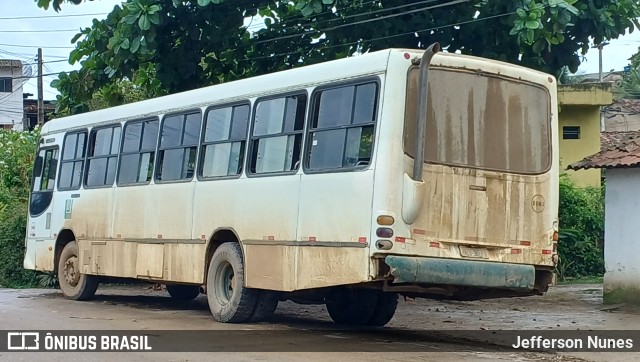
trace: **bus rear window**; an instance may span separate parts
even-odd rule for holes
[[[425,162],[516,173],[535,174],[546,172],[550,167],[550,96],[545,88],[529,83],[486,74],[438,69],[430,69],[425,147]],[[404,139],[404,152],[413,157],[417,122],[419,69],[413,67],[409,73]]]

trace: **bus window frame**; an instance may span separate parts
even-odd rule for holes
[[[50,190],[42,190],[34,191],[33,188],[35,181],[36,177],[32,170],[31,180],[30,187],[28,205],[27,204],[29,218],[36,218],[42,215],[50,208],[53,201],[53,196],[55,192],[57,192],[57,183],[58,174],[56,174],[53,180],[54,182],[54,187]],[[32,214],[31,211],[32,195],[36,193],[51,193],[51,198],[47,207],[43,211],[37,214]],[[36,159],[41,151],[57,150],[60,158],[61,150],[59,145],[49,145],[51,146],[38,147],[36,150]],[[56,172],[59,172],[60,164],[60,159],[58,159],[56,166]],[[41,173],[44,172],[44,164],[43,162]]]
[[[300,90],[281,93],[256,98],[253,102],[251,110],[251,114],[247,141],[248,143],[243,171],[247,178],[253,178],[277,176],[288,175],[295,175],[303,169],[302,165],[303,161],[305,145],[305,133],[308,126],[308,120],[310,100],[310,96],[308,90],[305,88]],[[298,95],[304,95],[306,98],[305,111],[302,130],[293,132],[282,132],[278,134],[280,136],[301,134],[300,157],[300,164],[297,169],[286,171],[276,172],[254,173],[250,172],[251,160],[253,152],[253,136],[255,119],[257,107],[259,102]],[[258,137],[255,139],[262,138],[266,138],[277,137],[274,135],[268,135],[265,137]]]
[[[83,179],[82,183],[83,189],[91,189],[112,188],[116,184],[117,178],[117,173],[119,165],[120,159],[120,152],[119,147],[122,140],[122,135],[123,129],[121,121],[117,121],[112,123],[101,125],[94,127],[90,128],[87,140],[87,148],[85,152],[85,162],[83,175]],[[116,161],[115,170],[114,181],[109,185],[89,186],[86,184],[88,176],[89,168],[89,163],[90,157],[88,156],[89,152],[89,146],[92,142],[94,131],[98,131],[102,129],[112,128],[116,126],[120,127],[120,142],[118,142],[118,147],[117,152],[115,155]],[[114,156],[105,156],[91,157],[92,159],[103,158],[109,158]],[[112,134],[111,144],[113,144],[113,132]],[[107,174],[108,172],[108,163],[107,165]]]
[[[129,183],[123,184],[119,183],[121,160],[123,153],[124,141],[125,129],[128,124],[137,122],[158,121],[158,133],[156,142],[154,150],[154,156],[153,158],[154,162],[152,172],[155,177],[156,158],[158,150],[159,144],[158,140],[160,137],[160,124],[161,120],[157,115],[152,117],[142,118],[130,120],[123,123],[122,127],[122,131],[121,142],[119,146],[119,151],[118,156],[119,158],[117,166],[115,183],[117,187],[127,187],[144,185],[148,185],[155,180],[153,176],[149,181],[133,183]],[[142,139],[144,137],[144,133],[141,136]],[[138,149],[138,154],[140,154]]]
[[[381,118],[381,100],[383,92],[383,83],[379,76],[369,76],[346,81],[334,82],[314,88],[310,98],[305,136],[304,149],[304,157],[302,163],[302,168],[305,174],[319,174],[349,172],[364,172],[370,169],[374,162],[374,156],[376,152],[378,124]],[[373,125],[371,157],[369,163],[363,166],[355,166],[334,168],[316,169],[311,169],[309,166],[311,151],[311,136],[312,132],[317,132],[317,129],[311,129],[312,115],[311,113],[319,100],[318,93],[328,90],[350,86],[356,86],[375,82],[376,86],[376,94],[374,118],[370,125]],[[354,126],[343,128],[355,128]],[[331,128],[335,130],[341,128]]]
[[[249,99],[245,100],[208,106],[203,112],[199,142],[199,152],[196,170],[196,180],[204,182],[220,180],[237,179],[248,173],[246,172],[247,168],[246,160],[248,155],[251,132],[251,125],[253,117],[254,105]],[[209,111],[224,108],[248,105],[249,107],[249,117],[247,126],[247,130],[245,134],[245,147],[243,159],[241,161],[241,172],[235,175],[217,176],[212,176],[206,177],[202,175],[204,159],[202,156],[202,148],[208,145],[233,142],[228,140],[205,143],[206,119]]]
[[[157,138],[156,150],[152,180],[154,184],[188,183],[193,181],[197,174],[198,165],[200,156],[199,149],[201,146],[200,137],[203,131],[203,113],[201,108],[191,108],[183,110],[163,114],[159,124],[158,139]],[[159,180],[157,177],[157,167],[159,166],[162,136],[162,128],[165,122],[166,118],[178,115],[186,116],[188,114],[193,114],[198,112],[200,119],[200,123],[198,141],[196,145],[196,152],[194,174],[189,178],[174,180]],[[184,137],[184,129],[183,129],[181,141],[181,147],[172,147],[167,149],[172,149],[185,148],[182,144]],[[183,120],[184,123],[187,120]]]
[[[72,191],[80,190],[84,188],[84,172],[86,167],[87,159],[87,153],[90,134],[90,129],[86,127],[84,128],[71,130],[66,132],[64,132],[62,145],[60,153],[60,158],[58,168],[58,172],[56,186],[56,190],[61,192]],[[59,188],[60,178],[62,174],[63,155],[64,149],[66,145],[67,139],[67,135],[74,134],[78,134],[81,133],[85,133],[86,139],[85,143],[84,156],[82,159],[83,163],[81,174],[81,178],[79,186],[76,188]],[[68,161],[71,162],[78,162],[76,161]]]

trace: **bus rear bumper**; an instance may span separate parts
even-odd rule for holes
[[[423,284],[433,284],[463,286],[485,288],[493,288],[529,291],[534,289],[536,273],[535,267],[531,265],[513,264],[483,261],[477,261],[450,259],[443,259],[389,255],[385,258],[385,262],[390,268],[390,273],[394,277],[393,284],[400,283]]]

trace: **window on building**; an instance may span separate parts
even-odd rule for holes
[[[201,116],[199,112],[192,112],[192,113],[173,115],[165,117],[162,123],[161,130],[161,137],[156,170],[156,180],[161,181],[168,181],[187,180],[192,178],[195,171],[195,167],[198,141],[200,133],[201,121]]]
[[[159,121],[157,120],[136,121],[130,122],[125,125],[118,176],[118,185],[143,184],[147,183],[151,180],[159,129]]]
[[[75,190],[80,188],[82,177],[84,163],[87,132],[77,132],[65,135],[61,161],[60,173],[59,177],[58,186],[58,190]]]
[[[563,126],[563,139],[580,139],[580,126]]]
[[[289,172],[299,169],[299,165],[307,95],[301,94],[265,100],[257,102],[253,122],[251,152],[249,172],[253,174],[261,174]]]
[[[85,187],[91,187],[112,186],[115,179],[117,158],[120,141],[121,125],[113,126],[92,130],[90,137],[87,162],[87,169],[85,179]]]
[[[0,78],[0,93],[9,93],[13,92],[13,86],[12,88],[13,79],[11,78]]]
[[[250,109],[250,104],[243,104],[241,105],[231,106],[211,109],[207,111],[205,119],[205,126],[202,147],[200,176],[204,178],[222,177],[227,176],[239,175],[242,171]]]
[[[374,82],[364,84],[344,86],[325,90],[315,93],[311,117],[310,142],[307,164],[308,169],[315,171],[365,166],[370,163],[372,153],[374,125],[375,123],[378,85]]]

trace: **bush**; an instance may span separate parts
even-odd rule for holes
[[[23,265],[27,219],[27,207],[30,184],[31,172],[39,137],[38,132],[19,132],[0,130],[0,286],[7,287],[22,287],[35,286],[37,283],[36,272],[24,270]]]
[[[590,187],[582,188],[575,185],[565,176],[561,176],[560,183],[560,201],[559,205],[560,237],[558,248],[560,260],[557,270],[560,279],[602,276],[604,272],[604,187]]]

